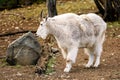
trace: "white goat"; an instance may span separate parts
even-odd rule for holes
[[[36,33],[38,33],[36,34],[45,40],[48,34],[52,34],[55,38],[57,41],[58,45],[61,50],[63,56],[66,61],[66,69],[65,67],[64,72],[69,72],[71,68],[73,63],[75,63],[76,58],[77,56],[78,50],[79,48],[83,48],[85,49],[85,53],[87,53],[89,57],[89,60],[87,64],[86,63],[86,67],[91,67],[93,65],[94,61],[94,57],[96,57],[96,61],[95,62],[94,67],[98,67],[98,66],[100,63],[100,58],[102,51],[103,44],[105,36],[106,27],[106,23],[104,22],[102,18],[97,15],[93,13],[86,14],[80,15],[80,16],[73,13],[68,13],[60,15],[51,18],[50,17],[41,21],[40,25]]]

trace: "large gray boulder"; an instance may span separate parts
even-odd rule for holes
[[[22,65],[35,65],[40,57],[41,55],[41,51],[42,51],[39,43],[36,39],[33,33],[29,32],[25,34],[19,38],[14,41],[10,44],[9,45],[7,49],[7,55],[5,56],[7,56],[6,60],[9,64],[13,65],[17,64]]]

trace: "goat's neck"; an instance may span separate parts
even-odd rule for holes
[[[55,24],[54,26],[50,26],[50,33],[57,38],[62,38],[61,34],[62,35],[64,35],[64,31],[63,26],[59,25],[56,26]]]

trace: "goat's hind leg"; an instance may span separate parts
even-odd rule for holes
[[[95,50],[96,60],[94,66],[94,67],[98,67],[100,63],[100,59],[102,51],[102,44],[101,44],[97,45],[97,46]]]
[[[88,63],[84,66],[87,68],[91,67],[93,65],[94,61],[94,53],[92,49],[86,48],[84,49],[85,53],[89,56],[89,60]]]
[[[105,34],[103,32],[102,38],[98,41],[100,42],[97,42],[95,49],[96,60],[94,66],[94,67],[98,67],[100,63],[100,60],[101,54],[103,50],[103,43],[105,39]]]

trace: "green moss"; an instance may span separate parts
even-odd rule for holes
[[[54,72],[54,67],[55,61],[55,57],[51,56],[51,57],[48,61],[46,65],[47,68],[45,74],[49,74],[53,72]]]
[[[109,28],[114,27],[120,27],[120,22],[118,21],[114,21],[116,22],[108,22],[108,27],[111,27]]]

